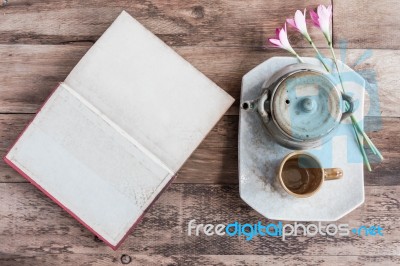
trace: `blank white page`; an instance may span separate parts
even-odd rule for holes
[[[215,84],[134,19],[127,12],[123,12],[77,65],[67,78],[65,82],[79,94],[92,104],[170,168],[174,173],[178,170],[233,102],[233,98]]]
[[[172,175],[144,154],[139,148],[121,136],[117,131],[61,85],[54,93],[6,157],[49,194],[113,246],[116,246],[121,239],[141,215],[147,206],[170,179]]]

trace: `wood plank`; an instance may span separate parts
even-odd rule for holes
[[[34,46],[26,45],[8,45],[6,46],[0,45],[0,95],[0,112],[6,112],[15,113],[19,112],[28,113],[36,112],[51,92],[57,86],[60,81],[63,81],[72,69],[89,48],[89,46],[80,47],[74,46],[54,46],[38,45]]]
[[[339,266],[358,265],[375,265],[378,263],[382,263],[382,265],[396,265],[396,263],[400,263],[399,257],[395,256],[296,256],[288,255],[282,256],[260,255],[216,255],[188,256],[152,256],[140,255],[138,256],[133,256],[131,261],[136,262],[142,265],[216,265],[220,266],[227,265],[285,265],[308,266],[312,265],[327,266],[335,265]]]
[[[13,44],[63,44],[73,42],[95,42],[122,10],[126,10],[146,27],[157,35],[169,45],[180,46],[219,46],[262,47],[267,37],[275,35],[275,28],[282,26],[286,18],[294,15],[296,10],[311,6],[315,7],[320,3],[328,4],[331,0],[299,0],[287,2],[275,1],[269,1],[267,5],[263,0],[256,0],[244,5],[240,2],[225,0],[212,3],[206,0],[172,1],[153,0],[149,1],[117,1],[95,0],[82,2],[78,0],[64,1],[60,0],[46,1],[37,1],[20,0],[16,1],[9,1],[7,5],[0,7],[1,12],[0,21],[0,43]],[[311,34],[317,43],[325,43],[322,35],[315,27],[310,27]],[[298,34],[293,34],[291,41],[294,46],[303,46],[306,44]]]
[[[355,0],[351,1],[341,0],[333,0],[333,39],[336,47],[338,47],[340,41],[344,40],[348,42],[349,47],[354,48],[371,48],[400,49],[400,17],[397,15],[400,8],[400,2],[396,0],[385,0],[375,1]]]
[[[63,81],[73,67],[90,47],[89,45],[78,46],[72,45],[57,46],[53,45],[0,45],[0,97],[0,113],[35,113],[59,81]],[[173,47],[176,51],[217,84],[238,100],[240,96],[241,80],[243,75],[262,62],[273,56],[288,56],[285,52],[277,49],[259,50],[236,48],[186,47]],[[368,81],[368,89],[367,102],[372,96],[375,108],[373,112],[367,112],[369,116],[381,116],[400,117],[400,90],[396,89],[399,85],[397,74],[400,69],[400,50],[373,50],[367,53],[371,56],[364,61],[360,61],[366,51],[350,49],[343,51],[343,61],[352,66]],[[298,52],[304,56],[313,56],[314,52],[309,49],[302,49]],[[233,106],[227,114],[238,114],[239,100]],[[324,54],[329,55],[328,51],[323,50]]]
[[[179,172],[178,177],[175,181],[177,183],[221,183],[230,184],[238,182],[238,141],[238,116],[224,116],[185,164]],[[400,185],[400,180],[397,175],[400,171],[400,153],[398,149],[400,145],[400,138],[392,138],[399,135],[399,129],[398,125],[400,118],[388,118],[370,117],[365,120],[367,133],[380,150],[385,158],[381,164],[373,163],[373,172],[365,171],[365,182],[367,186],[389,186]],[[28,123],[33,116],[32,114],[2,114],[0,118],[0,156],[4,156],[7,150],[17,138],[23,129]],[[2,161],[0,161],[0,182],[26,182],[26,180],[8,166]]]
[[[197,223],[227,224],[235,221],[254,224],[261,220],[264,224],[278,222],[265,219],[240,199],[237,185],[229,185],[173,184],[159,199],[117,252],[112,251],[64,211],[30,184],[0,183],[0,220],[0,229],[2,257],[21,254],[25,257],[35,257],[53,254],[65,255],[72,254],[81,254],[90,255],[103,254],[103,259],[110,260],[123,254],[134,255],[153,255],[168,256],[189,254],[193,256],[206,255],[263,255],[282,256],[286,255],[299,256],[373,256],[389,258],[394,255],[398,261],[400,245],[400,225],[398,221],[400,217],[399,200],[400,186],[380,187],[366,187],[366,200],[363,205],[334,224],[349,224],[350,228],[362,226],[381,225],[384,236],[359,236],[355,235],[345,236],[322,236],[318,234],[313,237],[307,236],[289,237],[284,241],[279,237],[257,236],[247,242],[244,237],[208,236],[203,234],[188,236],[187,229],[189,220],[195,219]],[[272,203],[266,202],[266,208]]]
[[[120,254],[120,251],[113,254],[47,254],[43,256],[5,255],[0,255],[0,262],[2,266],[60,265],[66,266],[87,265],[119,265],[123,264],[132,265],[176,266],[181,265],[213,265],[217,266],[234,265],[286,265],[307,266],[311,265],[328,266],[334,265],[339,266],[374,266],[378,264],[388,266],[400,264],[400,258],[397,256],[373,256],[369,255],[353,256],[302,256],[287,255],[283,256],[263,255],[176,255],[169,256],[155,255],[136,255]]]

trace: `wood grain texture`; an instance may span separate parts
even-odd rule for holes
[[[173,1],[152,0],[148,1],[139,0],[133,1],[114,1],[98,0],[82,1],[76,0],[68,1],[58,0],[48,1],[10,0],[6,6],[0,7],[0,43],[11,44],[19,43],[28,44],[61,44],[77,42],[95,42],[119,14],[123,9],[128,12],[146,27],[162,39],[169,45],[178,46],[187,46],[262,47],[267,37],[275,35],[275,28],[282,26],[286,17],[294,16],[295,10],[307,7],[315,7],[320,3],[328,4],[331,0],[298,0],[289,2],[253,0],[245,4],[240,2],[225,0],[209,2],[205,0]],[[311,34],[316,43],[325,43],[322,35],[316,28],[310,27]],[[294,34],[291,39],[292,46],[304,46],[305,42],[298,34]]]
[[[19,112],[28,113],[35,112],[39,107],[56,87],[60,81],[63,81],[73,67],[85,53],[88,47],[44,46],[27,46],[23,45],[17,46],[4,46],[0,45],[0,58],[2,58],[0,65],[0,93],[3,97],[0,96],[0,112]]]
[[[400,58],[399,2],[394,0],[371,1],[361,0],[348,1],[334,0],[333,35],[335,48],[342,47],[342,39],[348,47],[336,51],[340,58],[367,79],[366,112],[366,127],[369,135],[385,157],[384,163],[373,165],[374,172],[365,172],[366,203],[335,223],[347,223],[351,226],[380,225],[384,228],[384,237],[342,236],[289,237],[287,241],[270,237],[259,237],[247,242],[243,237],[203,236],[187,236],[187,223],[193,218],[199,223],[227,223],[237,221],[244,223],[269,222],[240,199],[237,183],[238,175],[237,168],[238,100],[220,121],[182,168],[175,182],[159,199],[118,251],[114,252],[64,211],[0,160],[0,265],[136,265],[382,265],[400,265],[400,205],[399,201],[400,185],[400,127],[400,94],[398,77]],[[234,97],[239,99],[242,76],[258,64],[273,56],[288,56],[284,51],[264,47],[266,37],[274,35],[274,30],[298,9],[315,6],[320,3],[329,4],[331,0],[261,1],[220,1],[192,0],[186,1],[138,0],[132,1],[80,0],[62,1],[9,0],[0,6],[0,156],[3,156],[58,82],[63,81],[73,67],[123,9],[131,14],[197,68]],[[290,41],[301,56],[315,56],[298,34],[290,34]],[[310,28],[311,34],[318,46],[325,47],[325,40],[315,28]],[[373,48],[368,50],[347,48]],[[323,53],[329,57],[328,51],[323,49]]]
[[[333,265],[340,266],[374,266],[378,264],[388,266],[400,264],[400,259],[396,256],[373,256],[369,255],[355,256],[326,256],[322,255],[318,256],[292,255],[279,256],[275,255],[216,255],[174,255],[170,256],[154,255],[147,255],[107,254],[99,253],[97,254],[49,254],[45,256],[16,256],[8,255],[0,256],[0,262],[2,266],[31,266],[33,265],[50,266],[62,264],[64,266],[89,265],[135,265],[158,266],[200,265],[218,266],[233,265],[243,266],[250,265],[258,266],[267,265],[279,265],[314,266],[329,266]],[[132,261],[129,263],[125,262]]]
[[[179,172],[175,183],[217,183],[234,184],[238,182],[238,116],[231,115],[223,117],[184,165]],[[365,182],[367,186],[377,186],[381,185],[390,186],[395,186],[400,185],[400,180],[397,175],[400,171],[400,154],[398,148],[400,145],[400,139],[392,137],[400,135],[400,130],[398,126],[400,118],[390,118],[368,117],[365,122],[367,131],[372,140],[382,153],[385,158],[383,162],[378,164],[372,155],[370,156],[373,168],[373,172],[365,171]],[[24,128],[32,118],[34,114],[9,114],[7,115],[0,115],[0,155],[4,156],[11,145],[12,145]],[[0,182],[26,182],[26,180],[8,166],[2,160],[0,163]]]
[[[116,252],[112,251],[64,211],[30,184],[22,184],[0,183],[0,219],[0,234],[2,238],[0,245],[0,261],[19,259],[23,261],[29,259],[42,261],[44,265],[56,260],[48,254],[58,255],[58,259],[66,259],[79,264],[81,253],[83,260],[106,263],[119,260],[121,255],[138,256],[135,260],[140,260],[140,256],[158,255],[163,256],[188,255],[192,256],[213,255],[239,255],[300,256],[305,256],[303,263],[307,264],[307,256],[311,256],[311,262],[320,256],[319,263],[335,261],[339,258],[328,258],[332,256],[350,256],[349,260],[361,262],[398,262],[398,254],[400,247],[400,225],[397,221],[400,217],[400,206],[398,197],[400,186],[366,187],[366,203],[335,223],[345,223],[352,227],[379,225],[383,228],[383,236],[358,236],[353,234],[349,236],[290,236],[284,241],[279,237],[264,237],[258,236],[249,241],[245,240],[244,236],[239,237],[195,235],[188,236],[187,225],[190,220],[195,219],[197,223],[226,224],[237,221],[243,224],[261,221],[265,224],[273,221],[265,219],[240,199],[237,185],[207,185],[173,184],[159,199],[146,215],[136,229]],[[235,261],[240,264],[238,256]],[[22,254],[18,258],[15,254]],[[146,257],[141,257],[144,262]],[[268,208],[268,202],[264,207]],[[351,256],[361,256],[356,258]]]
[[[0,45],[0,101],[0,113],[35,113],[47,97],[60,81],[64,80],[73,67],[91,46],[89,45],[78,46],[72,45]],[[400,84],[396,73],[400,71],[400,51],[384,50],[365,50],[349,49],[336,52],[345,63],[351,66],[367,80],[367,104],[366,115],[371,116],[379,116],[400,117],[400,90],[396,89]],[[172,47],[182,56],[236,99],[240,98],[241,80],[243,75],[262,62],[273,56],[289,56],[284,51],[273,49],[259,50],[235,48],[187,47]],[[236,101],[227,114],[238,114],[239,101]],[[304,56],[314,56],[313,50],[307,49],[302,49],[298,52]],[[370,98],[375,110],[370,112],[369,104]],[[324,54],[329,55],[328,50],[323,50]]]
[[[333,0],[333,38],[335,47],[338,47],[340,41],[347,41],[350,48],[373,48],[400,49],[400,17],[397,15],[400,8],[400,2],[396,0],[383,0],[377,1],[355,0],[350,1],[342,0]]]

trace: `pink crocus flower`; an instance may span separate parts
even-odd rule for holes
[[[287,33],[286,24],[285,25],[282,29],[277,28],[276,30],[276,34],[275,38],[269,38],[268,41],[275,47],[281,48],[284,49],[293,54],[296,55],[296,53],[292,47],[291,46],[288,39]]]
[[[313,10],[310,11],[310,13],[311,19],[314,25],[320,28],[328,42],[331,42],[330,27],[331,20],[332,14],[332,5],[327,6],[327,7],[323,5],[319,5],[317,9],[317,13]]]
[[[298,9],[295,13],[294,19],[288,19],[286,20],[289,25],[290,25],[298,31],[309,41],[311,41],[307,28],[306,19],[306,9],[304,9],[304,13],[303,13],[299,10]]]

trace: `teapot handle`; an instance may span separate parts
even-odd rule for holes
[[[341,121],[342,121],[347,118],[351,115],[353,114],[354,108],[354,102],[352,97],[347,94],[343,93],[342,92],[342,97],[344,101],[349,105],[345,107],[348,107],[348,110],[342,114]]]

